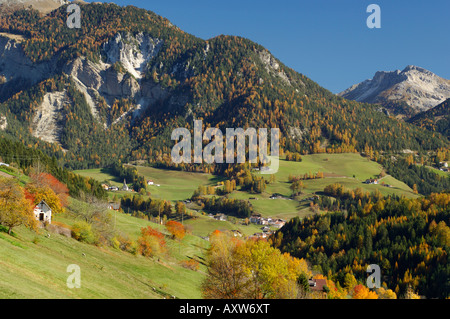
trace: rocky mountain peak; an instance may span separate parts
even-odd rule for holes
[[[379,104],[385,107],[394,113],[409,116],[429,109],[441,103],[450,97],[450,80],[442,78],[430,71],[414,65],[408,65],[402,71],[398,70],[392,71],[380,71],[376,72],[373,78],[352,86],[348,89],[338,94],[342,97],[360,102]],[[395,109],[402,104],[402,110]]]

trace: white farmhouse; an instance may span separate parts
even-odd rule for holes
[[[51,217],[52,211],[48,204],[43,200],[39,203],[39,204],[35,206],[34,211],[35,218],[39,221],[44,222],[48,222],[50,225],[51,223]]]

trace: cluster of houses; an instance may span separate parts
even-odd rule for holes
[[[273,231],[267,231],[265,232],[261,232],[255,233],[247,238],[251,239],[263,239],[268,238],[272,233],[273,235]]]
[[[368,179],[362,183],[369,184],[373,184],[378,185],[379,183],[378,179]],[[392,186],[393,185],[387,184],[386,185],[383,181],[381,184],[382,186],[391,188]]]
[[[252,215],[249,219],[250,223],[253,223],[258,225],[269,226],[275,227],[279,229],[285,225],[285,221],[282,219],[265,218],[260,216],[261,215]],[[213,218],[219,221],[227,221],[227,215],[219,213],[215,215],[209,214],[209,217]]]
[[[275,232],[268,226],[271,226],[279,229],[283,227],[284,226],[286,222],[285,221],[281,219],[270,218],[265,218],[258,215],[253,215],[249,218],[250,222],[258,225],[262,225],[264,227],[261,227],[262,232],[255,233],[251,236],[248,237],[251,239],[263,239],[267,238]]]
[[[285,221],[281,219],[264,218],[259,215],[252,215],[249,220],[250,220],[250,222],[255,224],[267,226],[272,226],[277,228],[281,228],[282,227],[285,225]]]
[[[155,184],[153,180],[148,180],[147,183],[147,185],[151,186],[156,185],[158,187],[161,185],[159,184]]]
[[[367,180],[362,183],[369,184],[378,184],[378,179],[367,179]]]
[[[120,188],[116,186],[112,186],[104,183],[105,184],[102,184],[103,189],[105,189],[107,191],[120,191],[118,190],[125,191],[129,191],[131,190],[127,184],[126,181],[126,179],[124,179],[124,182],[122,188]]]
[[[104,189],[107,191],[114,191],[112,192],[119,191],[134,191],[127,185],[126,180],[125,178],[124,181],[124,182],[122,187],[120,188],[116,186],[105,184],[107,183],[102,184],[103,189]],[[154,181],[152,180],[148,180],[147,183],[147,185],[155,185]],[[158,184],[156,184],[157,187],[161,186]]]
[[[266,218],[262,217],[259,215],[253,215],[248,219],[252,224],[262,225],[261,229],[262,231],[249,236],[249,238],[258,239],[263,239],[268,237],[275,232],[269,226],[279,229],[284,226],[286,222],[282,219]],[[209,214],[209,217],[219,221],[227,221],[227,215],[223,214],[217,214],[215,215]],[[236,237],[242,237],[242,233],[237,230],[232,230],[233,235]]]

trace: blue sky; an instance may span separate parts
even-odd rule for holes
[[[208,39],[221,34],[242,36],[262,45],[286,65],[308,77],[334,93],[340,92],[354,84],[373,77],[374,73],[380,70],[389,71],[403,68],[411,64],[425,68],[446,79],[450,79],[450,0],[433,1],[413,0],[317,0],[311,1],[295,0],[233,0],[225,1],[203,0],[140,0],[116,0],[107,2],[113,2],[121,6],[132,5],[150,10],[168,19],[183,30],[203,39]],[[369,29],[366,24],[367,17],[371,14],[366,12],[367,5],[374,3],[381,7],[381,29]]]

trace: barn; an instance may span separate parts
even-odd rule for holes
[[[35,206],[34,211],[35,218],[39,221],[44,222],[51,224],[51,217],[52,211],[48,204],[43,200],[40,203]]]

